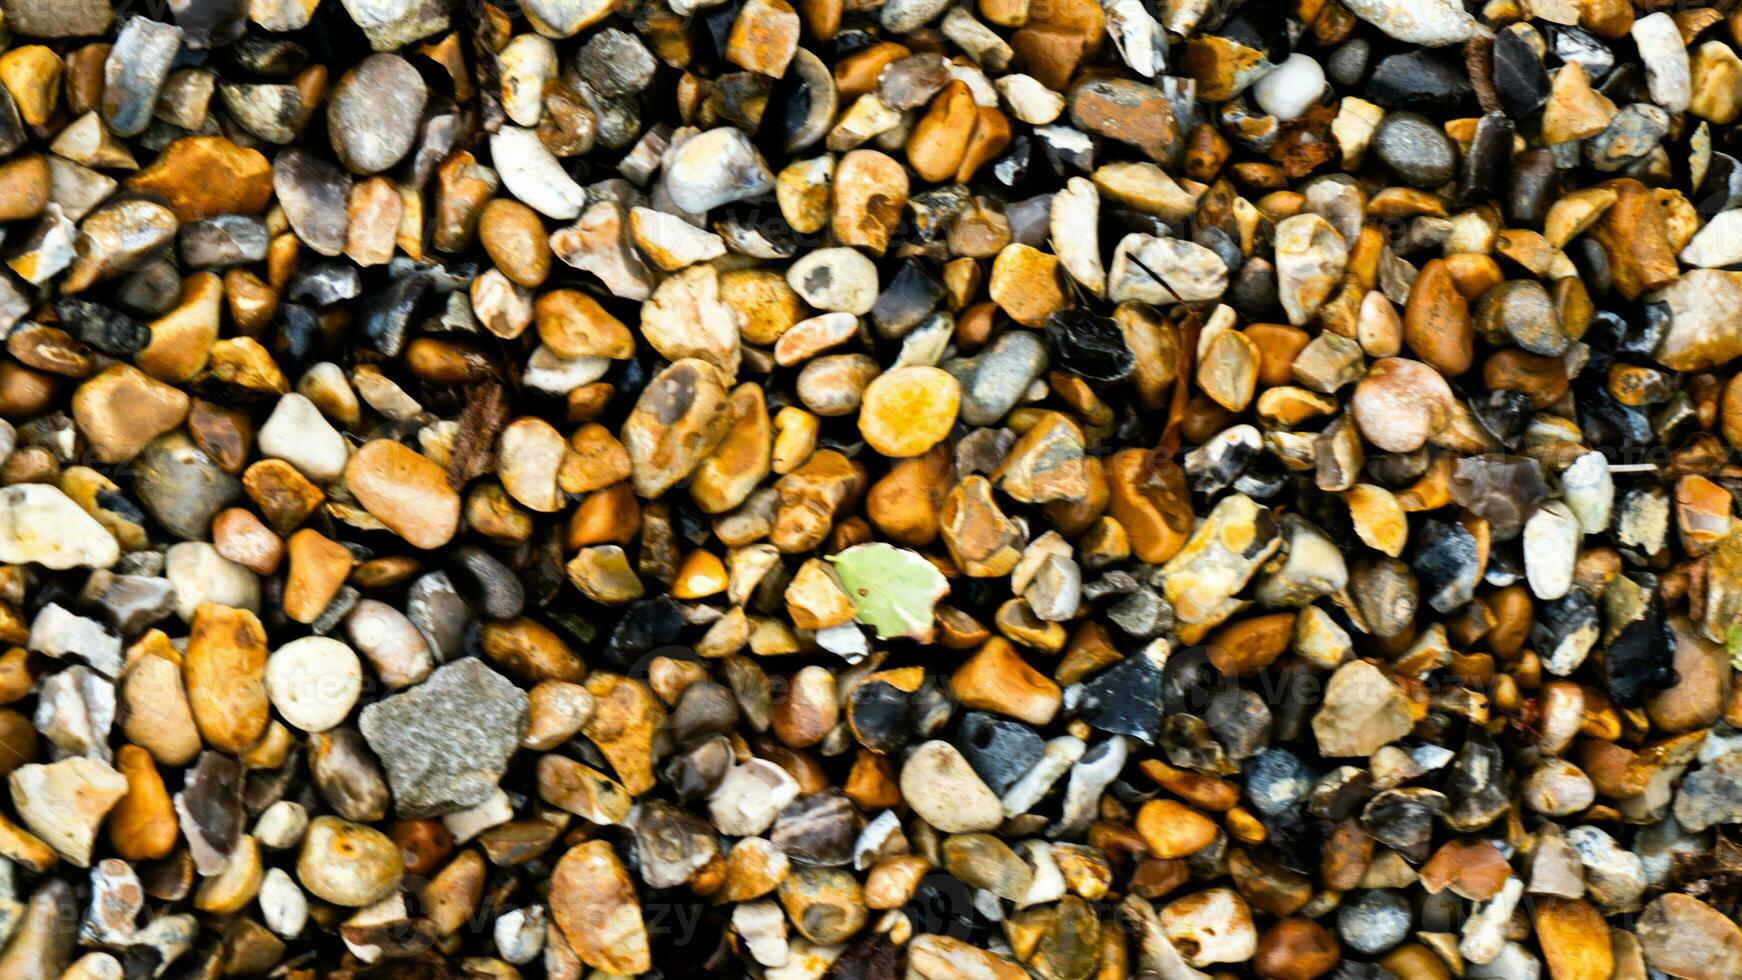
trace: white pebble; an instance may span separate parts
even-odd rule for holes
[[[263,879],[257,896],[265,925],[281,938],[290,939],[300,935],[308,919],[308,903],[305,895],[284,869],[275,867],[268,870]]]
[[[258,432],[257,443],[263,455],[287,461],[314,483],[329,483],[341,476],[349,455],[348,447],[342,435],[330,424],[311,400],[304,395],[293,392],[282,396],[268,419]]]
[[[265,674],[268,695],[273,705],[288,723],[305,732],[324,732],[342,723],[356,703],[361,692],[362,672],[358,656],[347,644],[329,637],[309,636],[293,640],[270,654]]]
[[[1562,598],[1570,590],[1578,554],[1578,546],[1583,534],[1578,521],[1566,504],[1560,501],[1551,501],[1538,508],[1525,524],[1523,538],[1527,580],[1536,598],[1550,600]]]
[[[1632,26],[1631,33],[1645,64],[1647,86],[1652,99],[1659,106],[1672,113],[1685,111],[1690,105],[1692,92],[1690,63],[1681,33],[1668,13],[1659,12],[1637,19]]]
[[[280,800],[263,812],[257,821],[253,833],[262,847],[271,850],[286,850],[300,843],[308,825],[309,820],[306,809],[298,802],[287,800]]]
[[[1293,120],[1304,113],[1319,100],[1325,90],[1325,75],[1319,62],[1307,55],[1298,52],[1291,55],[1275,68],[1260,78],[1254,85],[1255,98],[1262,110],[1282,121]]]
[[[185,621],[191,621],[194,611],[199,605],[207,602],[258,612],[260,607],[260,585],[257,575],[247,568],[220,555],[211,543],[189,541],[172,545],[165,553],[165,575],[175,589],[177,614]]]

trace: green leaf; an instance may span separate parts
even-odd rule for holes
[[[857,607],[856,620],[875,629],[879,639],[912,638],[924,641],[930,639],[933,629],[933,609],[937,601],[950,592],[947,580],[930,562],[916,552],[881,543],[853,546],[829,558],[843,586]]]

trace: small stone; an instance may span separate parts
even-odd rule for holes
[[[359,726],[388,773],[397,812],[405,816],[439,816],[481,802],[490,794],[522,736],[527,723],[528,703],[525,693],[474,658],[439,667],[426,681],[412,689],[364,708]]]
[[[726,60],[748,71],[775,78],[783,78],[798,48],[800,29],[800,15],[783,0],[750,0],[739,11],[726,42],[724,53]]]
[[[460,508],[460,496],[449,486],[441,468],[424,456],[393,440],[377,439],[366,443],[352,455],[344,470],[345,484],[368,512],[414,546],[429,549],[440,547],[451,539],[458,525]]]
[[[552,874],[549,901],[552,916],[576,956],[587,966],[610,973],[632,975],[649,970],[651,963],[647,930],[632,880],[607,841],[596,840],[578,844],[562,856]]]
[[[394,54],[373,54],[361,61],[339,78],[327,100],[328,133],[340,161],[355,174],[373,174],[390,168],[408,153],[417,137],[417,125],[429,96],[421,75],[404,59]]]
[[[1487,35],[1487,30],[1466,12],[1462,5],[1454,0],[1433,0],[1417,5],[1404,6],[1385,0],[1356,0],[1349,8],[1356,16],[1374,25],[1389,36],[1407,43],[1435,47],[1457,44]]]
[[[342,437],[311,400],[298,393],[289,393],[280,398],[272,413],[258,431],[256,438],[259,449],[265,455],[286,460],[314,482],[329,483],[342,476],[350,452]]]
[[[361,666],[355,652],[342,642],[327,637],[311,636],[293,640],[272,653],[267,662],[265,677],[267,693],[280,716],[293,726],[305,732],[324,732],[342,723],[360,696],[363,680]]]
[[[279,152],[272,161],[272,188],[299,240],[319,254],[331,257],[342,254],[347,238],[351,181],[346,173],[319,157],[300,148],[293,147]]]
[[[1421,115],[1410,112],[1395,112],[1385,115],[1373,137],[1372,152],[1401,179],[1413,187],[1430,188],[1445,183],[1455,175],[1457,160],[1456,146],[1440,127]]]
[[[190,625],[190,635],[183,663],[184,680],[193,714],[206,745],[233,754],[241,754],[257,742],[269,723],[269,705],[264,676],[268,656],[264,629],[254,614],[247,610],[206,603],[195,609]]]
[[[1128,79],[1107,77],[1087,79],[1071,87],[1068,94],[1070,118],[1077,127],[1136,147],[1152,160],[1165,163],[1176,149],[1183,147],[1183,134],[1169,99],[1157,88]]]
[[[559,220],[573,219],[580,215],[586,199],[584,191],[565,172],[558,161],[539,139],[535,131],[517,126],[505,126],[491,137],[491,151],[504,187],[518,199],[545,216]],[[563,251],[553,239],[552,246],[560,256]]]
[[[1686,45],[1672,18],[1665,14],[1640,17],[1634,21],[1630,32],[1645,66],[1647,83],[1653,101],[1670,113],[1685,111],[1690,104],[1692,86]]]
[[[1286,218],[1276,226],[1275,260],[1280,298],[1291,323],[1298,325],[1309,322],[1340,282],[1347,256],[1346,246],[1341,235],[1323,218],[1315,214],[1302,214]],[[1383,157],[1383,126],[1381,132],[1381,149]]]
[[[62,858],[80,868],[89,867],[96,835],[106,815],[128,791],[127,779],[104,762],[84,757],[73,757],[50,764],[29,764],[14,770],[9,777],[12,800],[24,825],[55,849]]]
[[[864,392],[859,418],[859,428],[867,443],[885,456],[898,457],[918,456],[946,437],[955,423],[959,401],[959,389],[955,378],[939,368],[911,366],[885,372],[873,380]]]
[[[1323,702],[1311,722],[1321,753],[1327,756],[1369,756],[1381,747],[1407,735],[1414,725],[1408,701],[1400,688],[1369,662],[1357,660],[1339,667],[1326,686]]]
[[[80,567],[105,568],[113,566],[120,556],[119,547],[111,533],[57,488],[42,483],[27,483],[0,488],[0,562],[11,564],[37,563],[53,570]]]
[[[759,153],[742,130],[728,126],[709,130],[684,140],[667,153],[663,183],[674,204],[685,212],[703,214],[718,206],[767,193],[775,189],[774,177]]]
[[[182,43],[182,33],[177,27],[144,17],[133,17],[123,26],[105,63],[102,109],[105,122],[115,134],[126,137],[139,135],[148,125],[160,91]]]
[[[1613,102],[1591,87],[1590,80],[1582,65],[1575,61],[1565,65],[1554,74],[1549,98],[1543,110],[1542,131],[1544,140],[1552,144],[1564,143],[1596,135],[1608,127],[1616,112]]]
[[[1115,248],[1107,279],[1107,297],[1114,302],[1135,301],[1163,307],[1178,303],[1200,303],[1220,299],[1228,286],[1228,268],[1213,251],[1197,243],[1137,233],[1123,237]]]
[[[375,904],[398,886],[406,868],[400,849],[384,834],[372,828],[344,821],[333,816],[319,816],[310,822],[297,859],[296,875],[303,887],[320,900],[345,907],[358,908]]]
[[[995,829],[1003,819],[1002,808],[997,797],[980,779],[955,747],[946,742],[934,740],[919,745],[903,764],[900,777],[902,795],[915,812],[933,826],[946,833],[963,833]]]
[[[1207,966],[1218,963],[1239,963],[1248,960],[1256,952],[1258,937],[1249,906],[1234,889],[1218,887],[1197,892],[1169,903],[1160,911],[1161,923],[1168,938],[1193,966]]]
[[[1742,932],[1731,919],[1698,898],[1672,892],[1661,895],[1648,904],[1635,923],[1634,930],[1646,960],[1654,970],[1673,976],[1693,978],[1718,978],[1731,969],[1738,949],[1742,947]]]
[[[1551,501],[1538,508],[1523,527],[1527,576],[1533,594],[1542,599],[1559,599],[1571,588],[1580,540],[1584,533],[1577,520],[1563,502]]]
[[[1425,444],[1431,434],[1440,430],[1453,399],[1450,389],[1439,372],[1420,362],[1395,357],[1378,360],[1370,367],[1367,377],[1357,385],[1351,403],[1352,414],[1362,436],[1375,446],[1387,452],[1412,452]]]
[[[632,479],[637,495],[653,499],[692,474],[706,456],[724,440],[730,419],[730,403],[724,378],[714,364],[687,357],[672,364],[653,379],[643,391],[619,436],[634,469]]]
[[[878,295],[878,280],[875,265],[861,253],[851,248],[836,247],[816,249],[801,257],[789,267],[785,278],[794,291],[813,307],[861,316],[870,312]]]
[[[1285,122],[1299,117],[1320,99],[1326,87],[1324,70],[1315,59],[1303,53],[1296,52],[1259,78],[1254,86],[1253,95],[1263,111]]]

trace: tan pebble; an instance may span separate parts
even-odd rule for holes
[[[440,547],[452,538],[459,523],[460,496],[448,485],[445,474],[430,460],[395,440],[377,439],[364,444],[346,463],[344,482],[366,510],[413,546],[428,549]]]

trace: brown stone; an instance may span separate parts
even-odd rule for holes
[[[265,156],[256,150],[241,147],[220,136],[190,136],[172,142],[154,163],[127,180],[129,188],[162,194],[180,221],[189,222],[228,213],[256,215],[264,212],[273,195],[271,167]]]
[[[1104,464],[1109,490],[1108,511],[1125,529],[1134,556],[1145,563],[1160,564],[1173,557],[1183,546],[1192,531],[1194,518],[1183,471],[1166,456],[1136,448],[1117,450]]]
[[[1614,964],[1608,925],[1595,907],[1583,899],[1568,899],[1550,895],[1537,895],[1533,911],[1535,930],[1547,964],[1549,975],[1555,980],[1607,980],[1612,976]]]
[[[634,340],[627,327],[590,296],[577,290],[559,289],[542,294],[534,305],[534,317],[540,340],[554,352],[565,358],[592,356],[622,359],[634,355]]]
[[[188,413],[191,399],[183,391],[161,382],[130,365],[118,364],[105,370],[80,386],[72,398],[72,415],[100,461],[113,464],[130,460],[155,438],[180,426]]]
[[[196,272],[183,279],[181,299],[175,308],[150,323],[151,341],[136,357],[137,366],[157,379],[174,384],[185,382],[196,376],[206,366],[210,352],[219,335],[221,312],[225,291],[224,281],[211,272]]]
[[[1218,830],[1216,823],[1190,807],[1176,801],[1165,799],[1155,799],[1144,804],[1137,814],[1135,826],[1151,854],[1162,859],[1184,858],[1201,850],[1215,841]]]
[[[509,198],[494,198],[483,208],[478,220],[478,236],[492,262],[513,282],[526,288],[535,288],[543,284],[550,271],[552,254],[548,241],[548,234],[537,212],[524,204]]]
[[[586,678],[587,670],[579,655],[551,629],[529,618],[523,617],[507,621],[486,621],[480,629],[480,645],[485,656],[493,663],[515,677],[533,683],[556,680],[578,683]]]
[[[1649,189],[1637,180],[1622,178],[1598,185],[1616,191],[1615,204],[1608,208],[1588,233],[1602,246],[1609,257],[1613,287],[1629,301],[1672,282],[1681,274],[1674,250],[1670,244],[1663,211]]]
[[[434,549],[450,541],[458,526],[461,500],[437,464],[395,440],[379,439],[364,444],[345,465],[345,484],[361,505],[414,547]]]
[[[330,540],[313,529],[305,528],[291,535],[287,544],[289,566],[283,593],[282,607],[286,616],[295,621],[306,624],[313,623],[326,608],[345,581],[355,564],[355,559],[350,550],[338,542]]]
[[[906,171],[898,161],[884,153],[870,149],[855,149],[842,156],[828,189],[832,199],[829,212],[832,231],[841,244],[865,248],[880,256],[885,251],[900,220],[908,197],[909,183]]]
[[[611,764],[621,782],[632,795],[639,796],[654,786],[653,765],[653,739],[665,721],[665,711],[645,684],[635,679],[608,673],[595,673],[586,678],[585,686],[595,699],[595,711],[581,732],[595,744]]]
[[[0,163],[0,221],[15,221],[40,216],[50,199],[50,173],[45,158],[39,154],[26,154]]]
[[[978,118],[978,112],[972,93],[965,82],[954,80],[944,87],[932,100],[926,112],[915,126],[907,144],[908,163],[922,180],[934,183],[950,180],[961,165]]]
[[[213,520],[212,529],[213,544],[219,555],[244,566],[261,575],[270,575],[276,570],[283,555],[283,542],[250,511],[242,508],[230,508],[219,513]]]
[[[726,40],[724,55],[727,61],[751,72],[775,78],[783,77],[798,48],[800,36],[800,20],[797,11],[784,0],[749,0],[740,9]]]
[[[171,799],[149,753],[139,746],[128,744],[116,749],[114,766],[128,781],[128,790],[108,816],[108,835],[117,855],[127,861],[147,861],[162,858],[172,851],[178,839],[179,824]]]
[[[990,298],[1014,321],[1028,327],[1043,327],[1049,314],[1072,305],[1063,283],[1058,259],[1053,255],[1023,244],[1015,243],[1004,247],[993,262],[988,288]]]
[[[1467,371],[1472,364],[1474,331],[1468,304],[1456,287],[1448,263],[1434,258],[1423,265],[1412,286],[1403,316],[1404,341],[1415,356],[1447,377],[1456,377]]]
[[[953,672],[949,681],[951,692],[965,708],[1002,714],[1036,726],[1045,726],[1051,722],[1061,703],[1060,687],[1029,665],[1006,640],[994,636]]]
[[[740,505],[769,473],[772,463],[773,435],[762,386],[756,383],[744,383],[733,390],[730,399],[730,423],[725,436],[714,450],[697,465],[689,487],[692,498],[703,511],[710,514],[724,513]]]
[[[1224,625],[1211,634],[1207,641],[1211,663],[1224,674],[1233,677],[1249,677],[1266,668],[1288,648],[1296,618],[1294,612],[1281,612],[1244,619]]]
[[[1542,135],[1545,142],[1555,144],[1588,137],[1603,132],[1617,112],[1614,103],[1592,88],[1588,75],[1578,62],[1568,62],[1555,72],[1548,100],[1543,109]]]
[[[947,495],[940,512],[942,536],[957,566],[966,574],[973,577],[1001,577],[1010,573],[1020,557],[1023,542],[1021,528],[1002,512],[993,496],[991,484],[983,477],[975,475],[963,480]]]
[[[195,721],[207,746],[238,755],[260,740],[270,718],[270,707],[263,680],[268,649],[265,632],[257,617],[248,611],[203,602],[195,609],[183,665],[184,681]]]
[[[259,509],[266,522],[281,536],[290,534],[326,499],[324,493],[287,461],[275,459],[263,459],[251,464],[243,475],[243,488]]]
[[[885,456],[899,458],[918,456],[946,438],[955,424],[960,395],[959,385],[954,376],[940,368],[923,366],[903,366],[880,374],[865,388],[858,421],[859,430],[871,447]]]
[[[1341,959],[1340,945],[1334,935],[1314,920],[1298,916],[1289,916],[1275,921],[1260,937],[1252,964],[1254,972],[1265,980],[1311,980],[1330,972]]]

